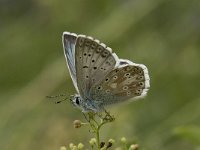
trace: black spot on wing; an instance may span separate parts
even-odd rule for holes
[[[83,68],[90,68],[87,66],[83,66]]]

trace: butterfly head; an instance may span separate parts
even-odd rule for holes
[[[70,99],[71,102],[73,106],[78,107],[76,108],[82,109],[83,104],[82,97],[81,99],[80,95],[74,94],[76,95],[72,95]]]
[[[99,104],[93,101],[91,101],[87,99],[83,100],[83,99],[80,95],[76,94],[74,95],[72,95],[70,99],[71,102],[73,106],[78,108],[79,109],[83,111],[81,112],[97,112],[102,111],[102,108],[98,105]]]

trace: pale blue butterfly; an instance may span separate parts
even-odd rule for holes
[[[108,47],[102,43],[98,40],[88,36],[73,34],[75,33],[63,32],[63,41],[64,53],[67,63],[72,80],[77,92],[71,99],[73,105],[79,108],[84,112],[98,112],[104,110],[104,107],[108,105],[129,100],[130,99],[135,99],[140,98],[145,96],[150,86],[150,80],[147,68],[144,64],[137,64],[125,59],[119,59],[115,53],[112,53],[112,49]]]

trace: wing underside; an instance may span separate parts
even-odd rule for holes
[[[118,59],[116,55],[112,52],[111,48],[107,47],[106,46],[105,44],[101,43],[97,40],[93,39],[92,37],[88,37],[81,35],[79,35],[77,39],[76,45],[75,48],[75,60],[77,75],[77,83],[80,93],[83,97],[88,98],[90,99],[89,94],[90,88],[95,84],[99,82],[104,79],[107,74],[114,68]]]
[[[76,34],[67,32],[64,32],[63,35],[63,41],[64,53],[66,60],[69,71],[74,85],[77,91],[78,93],[79,91],[77,85],[76,73],[75,60],[75,47],[77,36]]]
[[[150,80],[149,76],[148,71],[145,65],[139,64],[134,63],[128,60],[123,59],[119,59],[115,53],[112,53],[112,49],[108,47],[104,44],[93,38],[83,35],[78,35],[68,32],[64,32],[63,37],[63,41],[64,51],[68,66],[74,85],[76,89],[83,99],[89,99],[96,102],[101,104],[106,105],[128,100],[129,99],[136,99],[145,96],[150,86]]]
[[[136,64],[128,60],[126,60],[120,59],[119,64],[119,65],[108,74],[103,81],[98,84],[94,85],[91,89],[91,90],[90,94],[92,99],[102,102],[103,105],[106,105],[125,101],[129,99],[137,99],[145,96],[150,86],[150,81],[147,68],[144,65],[140,64]]]

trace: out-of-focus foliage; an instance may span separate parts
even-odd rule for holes
[[[176,127],[174,130],[175,135],[176,135],[191,141],[192,142],[198,145],[199,145],[199,149],[200,147],[200,127],[194,126],[187,126],[185,127]]]
[[[122,58],[126,58],[138,63],[143,63],[148,67],[151,79],[151,87],[147,97],[143,100],[127,104],[114,106],[108,109],[115,115],[116,121],[106,127],[102,134],[103,139],[108,139],[112,137],[117,140],[122,136],[137,142],[142,150],[167,150],[178,149],[185,150],[197,149],[200,145],[192,138],[185,138],[196,132],[185,131],[178,136],[173,133],[179,127],[199,127],[200,123],[200,95],[199,91],[200,79],[200,0],[111,0],[107,1],[79,0],[70,1],[66,0],[57,1],[55,0],[0,0],[0,98],[1,102],[0,109],[0,149],[5,150],[34,150],[38,149],[45,150],[54,150],[59,149],[62,145],[65,146],[72,141],[77,143],[82,142],[87,148],[87,141],[91,138],[86,130],[75,130],[72,124],[73,120],[78,119],[83,117],[80,111],[73,108],[69,102],[64,102],[55,106],[53,101],[45,98],[46,95],[54,95],[62,93],[74,94],[75,90],[72,84],[65,62],[61,40],[62,31],[67,31],[89,35],[94,37],[100,40],[109,46]]]

